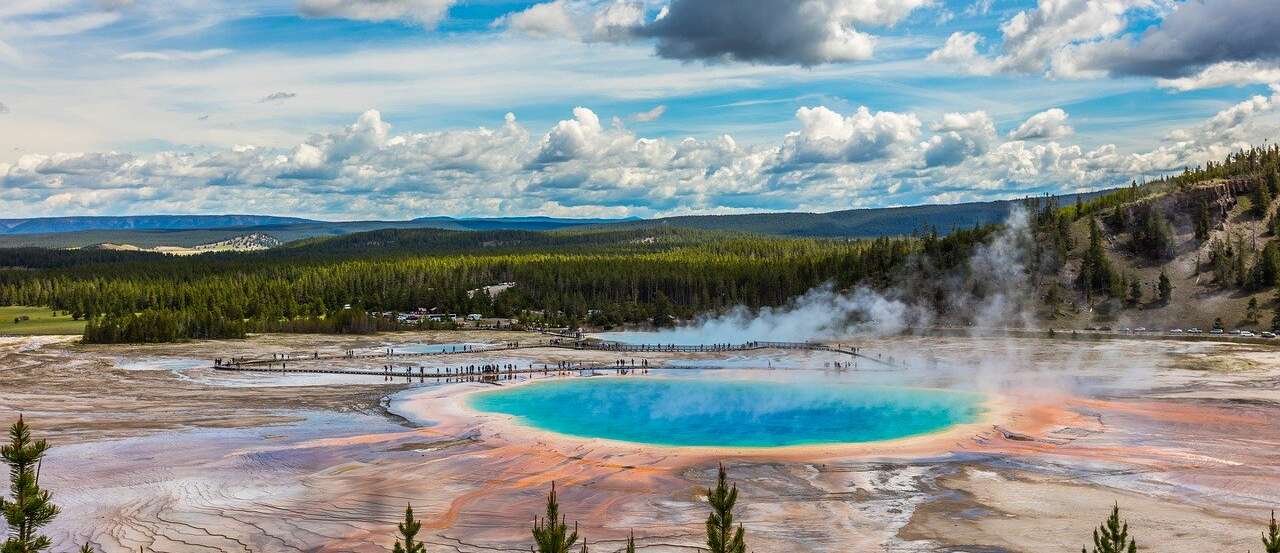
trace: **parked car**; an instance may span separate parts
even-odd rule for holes
[[[1219,329],[1215,328],[1216,329],[1211,329],[1210,334],[1219,335],[1224,334],[1224,333],[1223,329]]]
[[[1261,337],[1266,338],[1275,338],[1276,334],[1272,332],[1266,331],[1265,331],[1260,334]]]
[[[1247,330],[1244,330],[1239,333],[1240,336],[1245,337],[1252,337],[1256,335],[1252,332]]]
[[[1181,328],[1176,328],[1171,330],[1170,329],[1169,333],[1174,334],[1180,334],[1184,332]]]

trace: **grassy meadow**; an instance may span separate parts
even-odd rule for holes
[[[82,334],[86,321],[73,320],[70,314],[61,312],[57,315],[50,309],[46,307],[12,306],[0,307],[0,335],[43,335]],[[25,316],[27,320],[14,321]]]

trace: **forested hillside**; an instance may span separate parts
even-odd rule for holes
[[[480,218],[427,217],[402,221],[383,221],[377,220],[334,222],[286,218],[243,216],[141,216],[137,217],[102,218],[96,217],[0,220],[0,248],[40,247],[45,248],[83,248],[105,243],[150,248],[161,246],[190,247],[223,241],[248,234],[262,234],[284,242],[316,237],[331,237],[384,229],[505,230],[544,231],[614,223],[619,220],[601,219],[569,219],[541,217]]]
[[[732,305],[778,305],[825,281],[846,287],[862,281],[884,285],[917,254],[926,254],[934,271],[944,272],[964,261],[966,253],[990,230],[961,231],[945,237],[887,238],[864,241],[832,241],[776,238],[666,229],[633,231],[538,233],[519,232],[383,231],[324,241],[312,241],[265,252],[178,258],[140,252],[88,252],[28,249],[0,251],[0,265],[23,268],[0,271],[0,304],[46,305],[84,317],[170,312],[179,320],[205,320],[203,314],[245,323],[250,330],[290,328],[299,320],[333,320],[347,303],[371,311],[437,308],[447,312],[510,316],[529,310],[543,311],[561,325],[584,321],[593,309],[600,324],[650,320],[665,313],[683,317]],[[494,296],[467,291],[502,282],[514,282],[518,285]],[[324,326],[314,321],[297,326],[317,329]]]
[[[954,229],[1003,223],[1012,210],[1022,205],[1024,200],[1000,200],[1000,201],[844,210],[821,213],[766,213],[731,215],[712,215],[672,217],[618,224],[622,226],[637,228],[655,226],[710,230],[738,231],[801,237],[860,238],[907,235],[927,229],[935,229],[944,233]],[[1041,201],[1063,202],[1075,200],[1075,195],[1052,198],[1037,198]],[[1111,192],[1102,191],[1083,194],[1081,198],[1086,200]]]
[[[359,332],[397,327],[366,313],[423,309],[569,324],[661,323],[734,306],[776,306],[825,283],[842,290],[862,286],[934,314],[940,324],[1009,324],[1061,327],[1132,323],[1155,327],[1229,325],[1271,328],[1272,293],[1280,279],[1280,220],[1274,208],[1280,152],[1275,147],[1237,152],[1222,162],[1062,205],[1052,197],[1022,201],[1028,215],[1012,228],[997,224],[862,240],[776,237],[732,232],[659,227],[590,227],[552,232],[395,229],[303,240],[261,252],[219,253],[183,258],[154,253],[92,250],[0,249],[0,304],[46,306],[92,320],[88,333],[105,341],[236,336],[255,331]],[[1017,320],[978,320],[974,305],[1004,294],[1017,301],[1027,317]],[[995,250],[1004,256],[993,263],[1016,267],[1017,280],[993,281],[981,266]],[[474,290],[507,282],[516,284],[492,296]]]
[[[954,229],[1001,223],[1022,200],[845,210],[822,213],[800,212],[686,216],[651,219],[571,219],[544,217],[467,218],[428,217],[399,221],[357,221],[333,222],[258,216],[172,216],[74,217],[0,220],[0,248],[84,248],[106,243],[146,249],[160,247],[191,247],[224,241],[248,234],[262,234],[283,242],[340,236],[386,229],[432,229],[470,231],[516,230],[551,231],[592,227],[596,230],[633,230],[651,228],[669,228],[724,231],[815,238],[869,238],[907,235],[931,228],[946,233]],[[1094,192],[1083,195],[1087,199],[1106,192]],[[1055,198],[1059,202],[1076,199],[1072,196]]]

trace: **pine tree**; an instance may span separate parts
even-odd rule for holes
[[[1162,270],[1160,274],[1157,287],[1159,299],[1162,304],[1166,304],[1170,301],[1173,288],[1170,280],[1166,273]]]
[[[654,314],[652,319],[654,326],[659,327],[671,326],[673,322],[672,311],[672,305],[668,297],[663,292],[659,291],[655,296],[654,303]]]
[[[1265,217],[1268,211],[1269,206],[1272,200],[1272,195],[1268,186],[1261,184],[1254,188],[1251,198],[1252,204],[1251,209],[1254,214],[1259,217]]]
[[[1208,241],[1211,230],[1211,215],[1207,203],[1202,201],[1198,205],[1196,210],[1193,214],[1195,239],[1200,242]]]
[[[1120,521],[1118,503],[1117,503],[1106,521],[1097,529],[1093,533],[1093,540],[1094,544],[1093,553],[1136,553],[1136,541],[1129,536],[1127,522]],[[1082,553],[1087,553],[1086,548],[1082,547]]]
[[[1270,523],[1267,531],[1262,538],[1265,553],[1280,553],[1280,525],[1277,524],[1274,511],[1272,511]]]
[[[1096,220],[1091,218],[1089,230],[1089,245],[1083,257],[1077,286],[1086,292],[1102,292],[1116,296],[1123,294],[1123,288],[1116,294],[1112,287],[1118,283],[1106,256],[1100,228]]]
[[[736,502],[738,492],[735,484],[731,489],[727,482],[727,473],[722,463],[719,467],[718,480],[716,488],[707,490],[708,501],[712,508],[712,512],[709,516],[706,523],[707,537],[707,546],[711,553],[745,553],[744,530],[741,525],[734,529],[732,511]]]
[[[1136,278],[1130,281],[1129,292],[1129,302],[1136,305],[1141,303],[1142,299],[1142,290],[1140,281]]]
[[[625,553],[636,553],[636,549],[634,535],[634,531],[632,531],[629,536],[626,545],[625,549]],[[1277,553],[1269,551],[1266,553]],[[1274,518],[1273,520],[1273,529],[1274,527]]]
[[[45,440],[32,441],[29,428],[20,414],[18,421],[10,427],[10,443],[0,447],[0,455],[9,466],[11,499],[0,498],[0,507],[9,528],[9,536],[0,549],[4,553],[36,553],[52,546],[50,538],[37,534],[38,529],[50,523],[60,511],[51,501],[50,492],[39,488],[38,479],[40,463],[48,448]]]
[[[1244,286],[1249,278],[1249,255],[1253,250],[1243,235],[1237,235],[1232,249],[1234,256],[1232,259],[1232,272],[1235,277],[1235,284],[1238,286]]]
[[[568,530],[568,526],[563,517],[560,513],[554,481],[548,497],[545,518],[539,520],[536,516],[532,532],[536,545],[536,553],[568,553],[579,538],[576,522],[572,534]]]
[[[413,513],[411,505],[407,505],[406,508],[404,522],[397,525],[401,539],[397,539],[393,547],[393,553],[425,553],[425,545],[421,542],[414,540],[421,528],[421,522],[414,519]]]
[[[1250,298],[1250,299],[1247,305],[1246,320],[1251,323],[1255,323],[1258,321],[1259,313],[1259,306],[1256,298]]]
[[[1254,266],[1253,284],[1257,287],[1269,287],[1280,283],[1280,247],[1275,240],[1270,240],[1265,245]]]

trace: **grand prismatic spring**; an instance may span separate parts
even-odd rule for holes
[[[979,395],[936,390],[861,386],[823,382],[781,382],[742,380],[650,378],[646,379],[598,378],[540,383],[474,394],[469,404],[480,411],[507,414],[532,427],[572,436],[668,446],[739,447],[767,447],[868,442],[913,436],[941,430],[955,424],[972,422],[981,412]]]

